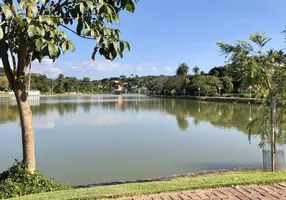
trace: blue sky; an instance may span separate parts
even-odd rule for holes
[[[117,59],[111,63],[98,55],[94,63],[90,58],[94,45],[93,41],[81,39],[71,34],[67,34],[74,42],[77,49],[76,53],[68,53],[60,58],[54,63],[46,60],[41,64],[35,63],[33,68],[34,72],[38,72],[45,73],[52,77],[56,77],[60,73],[66,74],[64,76],[89,77],[92,79],[101,79],[105,77],[111,77],[123,75],[129,76],[135,73],[140,76],[145,75],[158,75],[162,74],[169,75],[174,74],[176,68],[179,64],[184,62],[188,64],[190,68],[197,64],[200,69],[206,72],[215,66],[223,65],[225,60],[220,55],[216,42],[220,41],[228,43],[232,43],[237,39],[247,40],[249,33],[257,31],[265,32],[273,38],[268,48],[285,48],[284,35],[281,33],[286,25],[286,0],[175,0],[140,0],[134,14],[128,13],[122,13],[119,27],[122,33],[122,38],[130,42],[131,46],[131,52],[125,52],[123,59]]]

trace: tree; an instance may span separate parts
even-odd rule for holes
[[[181,93],[186,83],[185,79],[187,78],[180,76],[174,76],[167,78],[167,77],[163,79],[166,80],[163,86],[164,91],[165,90],[172,91],[174,89],[178,95],[179,93],[180,95],[180,91]]]
[[[75,48],[71,40],[67,38],[66,32],[70,32],[82,38],[95,40],[95,47],[91,57],[93,60],[97,52],[101,55],[110,60],[115,59],[118,55],[122,58],[124,49],[130,50],[129,44],[125,41],[121,40],[119,30],[114,28],[110,28],[105,25],[115,22],[119,22],[119,14],[123,9],[133,13],[135,9],[135,3],[139,0],[101,0],[97,1],[86,0],[78,1],[60,0],[56,2],[49,0],[36,1],[28,0],[19,1],[18,4],[14,4],[13,0],[5,0],[1,5],[0,54],[5,72],[10,85],[15,94],[19,111],[22,131],[23,157],[23,161],[27,166],[29,171],[33,173],[35,169],[34,139],[31,110],[28,101],[27,96],[25,76],[26,71],[32,61],[37,59],[40,63],[45,56],[54,61],[63,53],[69,51],[74,52]],[[9,58],[9,56],[11,56],[11,64]]]
[[[176,70],[176,75],[179,76],[184,76],[188,74],[189,70],[189,68],[186,63],[181,63],[183,64],[180,64]]]
[[[286,78],[286,70],[285,66],[286,62],[286,56],[282,50],[271,50],[265,51],[264,48],[271,39],[264,34],[254,33],[250,35],[250,41],[256,45],[256,49],[251,43],[244,41],[237,41],[234,45],[226,44],[219,42],[217,43],[222,53],[230,58],[230,62],[234,63],[239,73],[240,73],[245,77],[252,79],[256,84],[254,85],[256,96],[264,97],[263,106],[270,105],[269,114],[263,114],[263,120],[261,124],[262,128],[261,129],[262,132],[266,130],[271,136],[271,170],[276,171],[276,148],[275,143],[277,135],[281,134],[283,131],[278,127],[283,119],[281,112],[280,115],[276,111],[277,104],[281,105],[282,112],[284,110],[286,101],[285,102],[286,90],[285,84]],[[252,123],[258,120],[256,119]]]
[[[220,87],[222,87],[222,84],[218,77],[212,76],[196,76],[191,82],[189,86],[190,93],[192,93],[196,95],[198,92],[198,88],[200,88],[200,94],[203,95],[209,95],[213,96],[217,95],[218,89]]]
[[[193,71],[195,75],[199,75],[200,69],[198,66],[196,66],[191,70]]]
[[[8,88],[9,84],[8,80],[7,80],[6,76],[0,76],[0,89],[2,89],[3,90]]]
[[[219,67],[215,67],[210,70],[208,74],[213,76],[222,77],[227,76],[227,74],[225,66],[221,66]]]
[[[232,92],[234,88],[233,86],[232,79],[230,77],[226,76],[225,77],[221,77],[219,78],[222,83],[223,87],[222,86],[223,92],[229,93]]]

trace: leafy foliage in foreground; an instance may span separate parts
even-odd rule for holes
[[[0,199],[6,198],[17,197],[25,195],[38,193],[45,192],[63,190],[71,188],[66,185],[57,183],[55,180],[48,178],[42,174],[38,170],[32,175],[28,172],[26,166],[21,163],[17,162],[6,171],[5,171],[0,174]]]

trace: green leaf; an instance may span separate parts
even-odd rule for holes
[[[22,20],[19,22],[20,29],[21,28],[22,28],[26,26],[27,24],[27,22]]]
[[[10,19],[12,16],[12,12],[8,6],[4,4],[1,5],[2,9],[2,10],[6,18],[6,19]]]
[[[98,14],[100,15],[104,12],[105,8],[105,4],[104,3],[100,3],[97,7]]]
[[[39,15],[39,22],[44,22],[44,17],[41,15]]]
[[[76,30],[78,35],[80,35],[83,28],[83,22],[81,20],[77,22],[79,23],[78,24]]]
[[[37,14],[38,13],[38,9],[36,5],[32,3],[28,3],[28,5],[30,8],[32,12],[32,13]]]
[[[83,3],[80,3],[79,5],[80,11],[83,15],[85,12],[85,8]]]
[[[93,61],[94,59],[95,61],[95,56],[98,50],[98,47],[95,47],[91,57]]]
[[[43,49],[44,45],[44,41],[41,37],[40,39],[37,39],[35,43],[37,50],[40,51]]]
[[[37,31],[35,26],[33,25],[29,25],[27,32],[29,37],[31,38],[36,35]]]
[[[73,43],[69,40],[68,39],[67,43],[69,47],[69,49],[72,53],[73,52],[75,51],[75,47]]]
[[[63,38],[67,38],[66,33],[62,31],[61,34],[61,35]]]
[[[83,36],[88,36],[89,32],[90,34],[90,29],[85,29],[83,33]]]
[[[118,50],[118,47],[116,42],[114,41],[112,43],[113,47],[117,53]]]
[[[43,36],[41,37],[45,36],[45,30],[41,27],[37,26],[36,28],[38,35]]]
[[[65,42],[63,42],[61,46],[62,50],[64,53],[67,52],[67,43]]]
[[[22,1],[19,3],[18,10],[20,11],[26,9],[27,5],[26,1]]]
[[[28,17],[26,19],[29,25],[30,21],[31,23],[32,18]]]
[[[43,17],[42,15],[42,20],[43,20],[49,25],[54,25],[54,23],[50,16],[44,15]]]
[[[126,10],[133,13],[135,10],[135,6],[132,0],[129,0],[127,4],[126,2],[126,7],[125,5]]]
[[[119,56],[122,58],[123,58],[123,53],[120,51],[118,51]]]
[[[54,44],[49,44],[48,46],[48,50],[51,57],[53,57],[57,55],[58,51],[58,49],[56,45]]]
[[[53,38],[54,38],[56,34],[55,31],[50,31],[50,37]]]
[[[20,22],[25,16],[25,14],[21,13],[15,17],[14,18],[13,20],[16,22]]]
[[[3,30],[1,26],[0,29],[0,40],[4,37]]]
[[[92,1],[87,1],[86,3],[90,10],[93,10],[94,9],[94,5]]]
[[[104,55],[105,53],[105,52],[104,48],[100,48],[99,51],[99,52],[100,55]]]
[[[42,5],[45,5],[46,1],[47,0],[41,0]]]
[[[123,41],[124,43],[125,48],[129,51],[130,51],[130,45],[127,41]]]
[[[105,48],[107,51],[109,43],[109,42],[107,38],[103,38],[103,43],[105,44]]]
[[[101,45],[102,41],[102,37],[97,37],[96,39],[96,43],[97,45]]]
[[[120,52],[123,52],[124,50],[124,46],[123,42],[120,42],[119,46],[120,48]]]
[[[92,30],[91,33],[91,37],[95,39],[97,36],[94,30]]]
[[[113,31],[115,31],[115,35],[119,38],[121,37],[121,33],[120,30],[116,29]]]

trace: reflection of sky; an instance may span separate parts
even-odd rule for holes
[[[56,120],[60,118],[60,116],[58,112],[53,110],[49,112],[48,115],[44,115],[34,116],[33,118],[33,122],[34,128],[42,128],[51,129],[55,128],[55,126]]]
[[[202,171],[213,169],[243,167],[260,167],[262,163],[261,150],[257,146],[260,138],[254,138],[250,146],[247,135],[233,128],[222,129],[214,127],[210,122],[201,122],[196,125],[192,123],[194,119],[191,117],[187,118],[189,126],[185,131],[181,131],[175,116],[158,110],[121,110],[117,106],[112,109],[93,105],[87,110],[80,106],[75,112],[71,112],[60,115],[57,109],[47,110],[46,114],[33,116],[35,131],[37,166],[44,173],[54,178],[74,184],[83,184],[119,180],[135,179]],[[17,158],[21,158],[21,134],[17,122],[0,125],[0,156],[1,160],[0,170],[4,170]],[[117,95],[114,104],[118,105]]]

